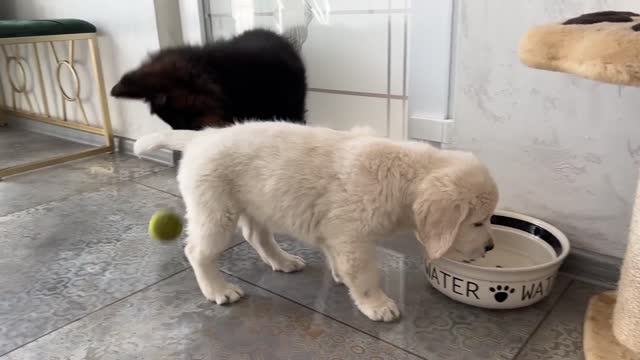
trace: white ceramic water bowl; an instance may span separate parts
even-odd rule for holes
[[[525,215],[504,211],[497,211],[491,220],[495,246],[484,258],[468,263],[463,262],[451,257],[444,257],[426,264],[427,277],[432,286],[450,298],[473,306],[495,309],[511,309],[531,305],[543,299],[550,293],[559,268],[569,252],[570,246],[568,239],[561,231],[547,223]]]

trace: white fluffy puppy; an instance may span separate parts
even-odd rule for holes
[[[372,320],[390,321],[400,317],[397,305],[380,289],[375,252],[375,242],[404,229],[414,229],[429,258],[436,259],[453,250],[466,259],[478,258],[493,247],[488,224],[498,199],[498,190],[486,167],[470,153],[439,150],[425,143],[393,141],[368,135],[366,131],[345,132],[277,122],[252,122],[221,129],[209,129],[201,131],[167,131],[142,137],[135,145],[137,155],[160,147],[184,151],[178,176],[179,186],[187,208],[188,236],[185,252],[192,266],[201,290],[206,298],[219,304],[235,302],[244,294],[240,288],[225,281],[216,266],[216,259],[227,246],[237,226],[264,261],[276,271],[292,272],[304,268],[303,260],[282,250],[274,240],[273,233],[286,233],[319,247],[324,251],[335,280],[345,283],[357,308]]]

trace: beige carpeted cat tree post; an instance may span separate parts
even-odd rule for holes
[[[520,43],[519,54],[522,62],[531,67],[548,70],[567,72],[598,81],[634,86],[640,86],[640,14],[629,12],[607,11],[582,15],[564,22],[534,27],[525,34]],[[617,291],[604,293],[594,296],[591,300],[585,317],[584,330],[584,350],[586,360],[640,360],[640,181],[637,188],[627,247]]]

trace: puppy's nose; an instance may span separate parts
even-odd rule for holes
[[[494,249],[494,245],[492,244],[487,245],[485,247],[485,251],[488,252]]]

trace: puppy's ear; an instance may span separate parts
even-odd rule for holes
[[[417,237],[425,248],[429,259],[434,260],[443,256],[450,248],[453,244],[458,233],[461,224],[466,217],[469,211],[469,203],[457,198],[454,194],[447,192],[442,192],[435,190],[426,192],[418,196],[413,206],[413,211],[415,219]]]

